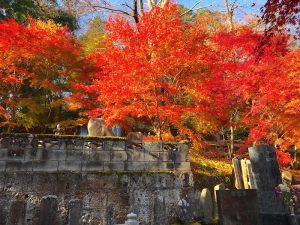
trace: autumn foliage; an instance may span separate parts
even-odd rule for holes
[[[30,23],[26,25],[17,22],[13,20],[2,21],[0,24],[0,88],[0,116],[2,116],[2,121],[1,125],[14,125],[23,126],[29,128],[36,126],[41,126],[55,122],[55,118],[58,108],[64,104],[64,92],[70,91],[69,80],[75,77],[81,70],[80,59],[81,51],[80,46],[76,39],[71,35],[66,27],[62,27],[50,21],[46,22],[38,21],[34,21],[30,18]]]
[[[106,34],[99,37],[98,47],[85,59],[80,42],[66,29],[52,22],[31,21],[27,26],[11,20],[1,21],[0,27],[0,109],[1,125],[19,125],[27,128],[61,122],[68,110],[80,110],[82,116],[101,117],[109,124],[118,124],[129,130],[140,130],[157,138],[170,139],[177,135],[197,141],[205,139],[205,135],[218,133],[222,130],[230,131],[233,142],[235,132],[240,129],[248,133],[247,141],[249,145],[264,142],[280,145],[284,149],[291,145],[300,145],[300,53],[299,49],[291,49],[289,45],[290,37],[286,34],[273,34],[264,45],[263,49],[259,48],[265,34],[247,26],[237,26],[229,32],[225,25],[211,23],[211,18],[204,15],[195,22],[183,20],[178,5],[170,4],[163,8],[155,7],[141,16],[138,24],[119,16],[111,16],[106,23]]]

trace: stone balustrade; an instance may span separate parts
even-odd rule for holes
[[[42,135],[22,134],[0,134],[0,171],[10,172],[27,171],[43,171],[47,172],[68,171],[80,172],[99,171],[190,171],[190,164],[188,155],[189,151],[189,143],[151,142],[144,142],[142,147],[128,146],[126,139],[118,138],[67,136]]]

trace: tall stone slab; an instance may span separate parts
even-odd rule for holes
[[[161,196],[156,196],[154,199],[153,205],[152,218],[151,224],[154,225],[158,224],[163,225],[168,225],[168,219],[166,215],[167,215],[166,209],[165,198]]]
[[[211,193],[209,190],[209,189],[206,188],[202,190],[200,195],[202,210],[203,208],[203,221],[206,223],[210,223],[212,222],[213,210],[213,203]]]
[[[259,145],[261,146],[250,147],[249,150],[250,161],[251,161],[254,178],[255,185],[259,191],[274,191],[274,188],[281,183],[281,174],[280,172],[276,154],[275,149],[273,146],[265,145]]]
[[[8,223],[8,225],[25,225],[26,206],[26,202],[24,201],[12,201],[10,208]]]
[[[56,221],[57,211],[58,206],[57,197],[53,195],[48,195],[50,196],[44,196],[41,201],[40,210],[39,225],[56,225]]]
[[[241,162],[241,167],[243,182],[244,186],[244,189],[248,189],[250,188],[249,184],[249,180],[248,175],[247,166],[246,159],[242,159]]]
[[[253,174],[251,162],[250,160],[246,160],[247,172],[249,183],[249,188],[252,189],[257,189],[255,185],[254,177]]]
[[[241,164],[239,159],[237,158],[233,158],[232,160],[234,171],[236,184],[236,188],[238,189],[242,189],[244,188],[243,179]]]
[[[68,219],[69,217],[69,221],[68,225],[80,225],[80,221],[82,213],[82,201],[79,199],[71,199],[69,203],[69,214]]]
[[[217,185],[214,188],[214,217],[215,219],[219,219],[218,210],[217,195],[217,191],[221,190],[225,190],[225,185],[222,183]]]
[[[288,210],[284,204],[283,198],[278,197],[275,192],[275,187],[281,183],[281,175],[280,171],[274,146],[264,145],[248,148],[253,173],[254,183],[257,190],[258,201],[260,209],[261,217],[264,225],[288,225],[288,216],[287,218]]]

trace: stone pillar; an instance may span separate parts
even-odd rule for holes
[[[249,181],[248,177],[247,166],[246,159],[242,159],[241,162],[241,168],[243,181],[244,187],[244,189],[249,189]]]
[[[280,172],[276,154],[275,149],[273,146],[265,145],[259,145],[261,146],[257,146],[249,148],[249,152],[250,160],[252,165],[252,169],[254,177],[254,181],[258,191],[273,191],[275,187],[281,183],[281,174]]]
[[[254,182],[257,192],[259,206],[262,219],[264,225],[268,225],[287,224],[288,218],[287,219],[288,210],[285,206],[282,198],[280,198],[276,195],[275,188],[277,186],[281,183],[281,175],[280,171],[274,146],[265,145],[262,145],[249,148],[249,154],[252,167]]]
[[[242,171],[241,166],[240,160],[237,158],[233,158],[232,161],[234,169],[235,178],[236,188],[238,189],[242,189],[244,188],[243,179]]]
[[[204,222],[208,224],[212,222],[213,209],[213,205],[211,193],[209,190],[209,189],[206,188],[201,191],[200,200],[201,198],[201,205],[203,210]]]
[[[139,222],[137,220],[137,215],[133,213],[131,213],[127,215],[127,222],[126,220],[125,225],[139,225]]]
[[[56,218],[58,205],[57,200],[57,196],[50,195],[48,196],[44,196],[41,201],[40,210],[39,225],[56,225]]]
[[[10,208],[8,223],[8,225],[25,225],[26,206],[26,202],[24,201],[12,201]]]
[[[69,216],[69,221],[68,225],[80,225],[80,221],[82,212],[82,203],[80,199],[73,199],[69,201],[69,213],[68,218]]]
[[[247,173],[249,181],[249,185],[250,189],[257,189],[255,185],[254,177],[253,174],[251,162],[250,160],[246,160],[247,169]]]
[[[160,196],[156,196],[153,203],[152,219],[151,224],[168,225],[168,221],[167,217],[166,206],[164,197]]]
[[[214,188],[214,218],[217,219],[219,218],[218,211],[217,194],[216,192],[220,190],[225,190],[225,185],[222,183],[217,185]]]

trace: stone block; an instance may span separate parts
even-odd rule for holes
[[[275,149],[273,146],[265,145],[259,145],[261,146],[257,146],[249,148],[249,154],[253,172],[254,180],[256,186],[259,191],[273,191],[276,186],[282,182],[282,181],[276,154]]]
[[[293,225],[289,223],[289,219],[287,214],[275,213],[270,214],[266,214],[262,213],[263,214],[260,214],[262,222],[263,225]]]
[[[48,153],[48,160],[54,160],[63,161],[67,159],[67,151],[63,150],[49,150]],[[70,158],[69,156],[68,160]]]
[[[89,159],[87,160],[92,161],[99,161],[103,162],[105,161],[107,162],[111,160],[111,151],[102,151],[92,150],[91,152],[90,150]]]
[[[114,151],[124,151],[126,147],[125,147],[126,145],[126,141],[124,140],[109,140],[111,141],[106,140],[105,142],[104,140],[104,146],[105,150]]]
[[[82,168],[82,163],[81,161],[73,160],[69,161],[67,160],[65,161],[59,161],[58,166],[58,171],[68,171],[81,172]]]
[[[17,147],[15,148],[8,148],[7,154],[7,158],[10,159],[24,159],[25,154],[25,150],[23,148]]]
[[[127,156],[127,160],[130,161],[149,161],[151,160],[144,158],[146,157],[146,153],[142,150],[126,149]]]
[[[94,140],[88,141],[86,140],[83,147],[83,150],[89,150],[93,151],[95,150],[97,151],[106,150],[104,146],[104,141],[102,140]]]
[[[6,161],[0,161],[0,172],[4,172],[6,168]]]
[[[214,218],[217,219],[219,218],[218,212],[217,199],[217,191],[221,190],[225,190],[225,186],[222,182],[221,184],[219,184],[215,186],[214,187]]]
[[[46,161],[33,161],[32,164],[33,171],[48,172],[54,172],[58,171],[58,161],[52,161],[48,160]]]
[[[57,224],[56,221],[58,205],[57,198],[58,197],[54,196],[48,195],[50,196],[45,196],[43,197],[41,202],[40,209],[39,221],[38,225],[55,225]]]
[[[7,159],[8,149],[6,148],[0,148],[0,159],[3,160]]]
[[[168,225],[168,219],[166,205],[165,198],[162,196],[156,196],[154,199],[152,213],[151,224]]]
[[[12,201],[9,212],[8,223],[8,225],[24,225],[26,224],[25,220],[26,210],[26,202],[24,201]]]
[[[22,171],[22,164],[23,164],[21,160],[9,160],[11,161],[6,161],[6,166],[5,171],[7,172],[11,172]]]
[[[104,162],[103,165],[104,171],[124,171],[125,167],[125,166],[124,162]]]
[[[83,172],[86,171],[86,172],[91,171],[102,171],[104,170],[104,166],[103,164],[105,163],[98,161],[86,161],[88,162],[83,162],[82,166],[82,170]]]
[[[66,153],[66,160],[81,160],[82,158],[83,152],[78,150],[67,150]]]
[[[144,153],[144,160],[136,160],[137,161],[145,161],[149,162],[153,161],[154,162],[159,161],[161,153],[164,153],[162,152],[156,152],[144,151],[144,152],[142,151],[135,151],[134,154],[138,154],[140,152],[142,153],[140,154]],[[138,157],[134,157],[136,158],[138,159]]]
[[[163,146],[162,142],[158,141],[160,142],[150,142],[146,141],[148,142],[144,142],[144,148],[147,153],[147,151],[150,152],[158,152],[163,151]]]
[[[123,150],[121,151],[111,151],[111,161],[114,162],[123,162],[123,161],[127,160],[127,153]]]
[[[179,163],[174,163],[174,169],[177,171],[191,171],[190,162],[183,162]]]
[[[162,150],[165,151],[170,152],[171,150],[171,152],[175,151],[179,151],[180,150],[178,144],[176,143],[163,143]]]
[[[79,199],[73,199],[69,201],[69,206],[68,225],[81,225],[80,221],[82,212],[82,201]]]
[[[209,190],[210,189],[204,188],[201,192],[200,197],[201,207],[203,210],[203,217],[204,215],[203,221],[207,224],[212,222],[213,210],[213,203],[211,194]]]
[[[242,224],[249,225],[256,225],[267,224],[262,223],[259,212],[259,205],[257,197],[257,191],[249,189],[247,190],[219,190],[215,193],[217,193],[218,208],[220,223],[222,225],[238,225]]]
[[[145,166],[146,162],[139,162],[127,161],[129,162],[125,162],[124,166],[124,170],[127,171],[141,171],[145,170]]]

